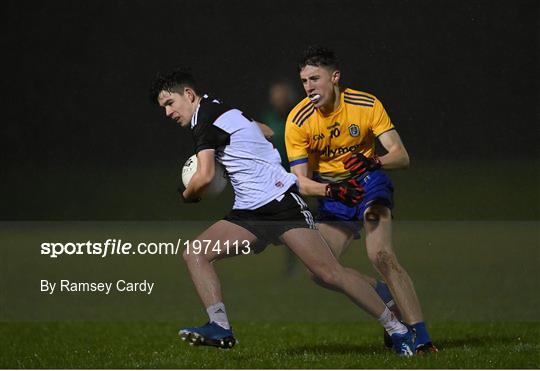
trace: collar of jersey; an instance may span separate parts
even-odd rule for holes
[[[192,117],[191,122],[190,129],[193,129],[197,124],[198,114],[200,106],[200,101]],[[205,99],[209,98],[208,97],[207,93],[206,95],[205,93],[202,98]],[[201,100],[202,102],[202,99]]]

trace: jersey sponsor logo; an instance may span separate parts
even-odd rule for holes
[[[335,123],[329,126],[327,126],[327,129],[330,130],[340,126],[341,124],[339,122],[335,122]]]
[[[275,184],[276,187],[278,188],[282,188],[284,186],[283,182],[279,181],[278,180]]]
[[[360,134],[360,130],[358,125],[354,124],[351,124],[348,129],[351,136],[356,137]]]
[[[318,134],[317,134],[312,137],[312,138],[314,141],[318,141],[324,139],[325,137],[326,136],[322,133]]]
[[[350,152],[354,152],[362,145],[360,144],[356,144],[356,145],[345,147],[332,148],[329,146],[324,147],[323,149],[319,151],[315,149],[311,150],[311,153],[319,153],[328,157],[333,157],[342,155]]]

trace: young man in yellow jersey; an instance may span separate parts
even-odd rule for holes
[[[406,168],[409,164],[409,157],[400,137],[380,101],[370,94],[339,86],[340,76],[338,61],[332,51],[318,46],[306,50],[298,65],[301,81],[307,95],[289,114],[286,125],[285,140],[291,170],[298,178],[300,193],[307,196],[319,196],[319,228],[338,259],[353,239],[359,238],[359,231],[363,224],[366,235],[366,247],[369,259],[388,285],[369,277],[363,276],[390,306],[394,299],[402,313],[404,321],[413,329],[416,335],[415,347],[418,354],[438,352],[432,343],[424,323],[420,304],[409,275],[399,263],[394,252],[391,239],[393,198],[393,186],[389,177],[382,171]],[[364,192],[362,199],[353,207],[328,197],[328,183],[353,178],[362,185]],[[388,152],[384,155],[377,156],[374,149],[376,138]]]

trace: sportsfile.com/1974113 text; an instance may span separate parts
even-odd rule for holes
[[[250,242],[246,240],[242,241],[237,240],[229,241],[195,240],[182,240],[180,237],[175,243],[171,242],[141,242],[135,243],[124,241],[121,239],[108,239],[102,242],[101,241],[95,242],[90,240],[83,242],[42,242],[40,253],[51,258],[57,258],[63,255],[92,255],[103,258],[116,255],[177,255],[185,250],[187,254],[206,254],[209,252],[228,254],[249,254],[251,251]]]

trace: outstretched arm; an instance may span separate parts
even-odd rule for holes
[[[324,196],[341,202],[349,206],[355,205],[362,201],[365,192],[363,186],[355,179],[349,179],[338,182],[328,183],[319,183],[314,181],[307,176],[309,172],[307,163],[292,166],[292,172],[297,176],[300,192],[302,195],[309,196]]]
[[[308,163],[302,163],[291,167],[291,172],[296,175],[298,179],[298,183],[299,191],[302,195],[307,196],[325,196],[326,192],[326,186],[327,184],[314,181],[310,178],[310,174],[308,166]]]

